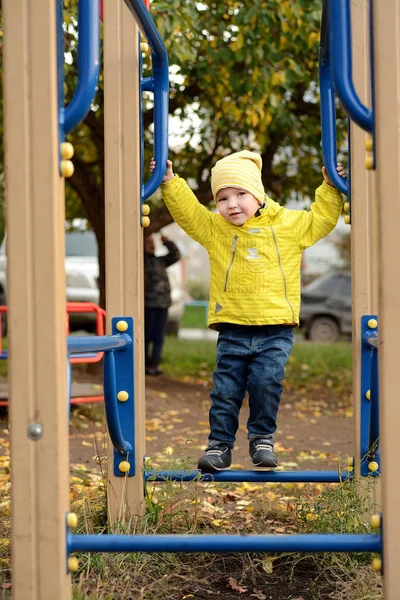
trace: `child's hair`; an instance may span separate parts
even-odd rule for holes
[[[262,160],[259,154],[245,150],[227,156],[217,162],[211,171],[211,185],[214,201],[218,192],[222,189],[228,187],[241,188],[251,193],[257,200],[261,206],[265,203],[265,193],[261,178]]]

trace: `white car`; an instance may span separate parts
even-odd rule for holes
[[[88,302],[99,303],[99,288],[98,283],[99,279],[98,248],[95,233],[91,230],[84,230],[80,231],[72,231],[66,233],[66,253],[65,262],[66,282],[67,302]]]

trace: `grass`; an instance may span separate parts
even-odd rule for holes
[[[371,571],[371,554],[318,554],[312,555],[293,553],[282,554],[266,553],[220,554],[145,554],[137,553],[112,555],[104,554],[80,554],[80,570],[74,577],[74,600],[86,599],[133,598],[148,600],[180,600],[184,598],[203,598],[217,596],[224,600],[235,598],[239,589],[241,597],[280,600],[291,597],[300,599],[307,590],[307,598],[318,600],[382,600],[381,576]],[[355,481],[327,486],[304,485],[295,488],[288,483],[271,486],[273,490],[261,495],[258,485],[201,483],[197,481],[182,483],[167,481],[163,484],[148,481],[146,501],[147,510],[145,515],[120,528],[120,532],[132,534],[197,533],[205,534],[228,533],[252,534],[301,533],[371,533],[368,516],[375,511],[368,486],[374,484],[372,479],[362,486]],[[78,533],[107,533],[104,493],[88,494],[87,489],[73,500],[79,518]],[[177,459],[169,458],[164,466],[167,471],[186,467]],[[290,497],[293,509],[289,511],[284,500]]]
[[[200,328],[202,329],[207,328],[207,316],[206,307],[202,306],[190,306],[186,305],[185,308],[184,314],[181,320],[180,327],[183,328]]]
[[[288,597],[318,600],[382,600],[381,576],[371,571],[371,554],[249,554],[147,554],[143,553],[113,554],[81,553],[79,570],[73,577],[73,600],[109,600],[113,599],[162,600],[200,599],[217,596],[223,600],[235,598],[281,600]],[[370,488],[376,480],[364,479],[362,485],[355,481],[332,485],[292,484],[207,484],[196,481],[185,483],[148,481],[145,516],[134,518],[119,530],[128,533],[274,534],[287,533],[370,533],[369,516],[375,511]],[[351,393],[351,344],[341,343],[331,346],[296,343],[286,370],[285,385],[302,391],[305,396],[316,386],[323,386],[327,393]],[[79,520],[77,533],[108,533],[106,510],[106,487],[104,477],[86,474],[75,474],[70,490],[71,510],[77,512]],[[190,377],[209,382],[215,363],[215,342],[181,340],[169,337],[166,342],[164,363],[165,375],[178,378]],[[5,591],[10,579],[10,545],[9,483],[0,487],[1,524],[0,529],[0,583]],[[168,471],[186,467],[187,451],[183,458],[166,455],[162,468]],[[73,418],[78,418],[80,410],[90,418],[91,407],[73,408]]]
[[[295,343],[290,359],[286,367],[285,384],[286,388],[294,389],[320,385],[337,393],[351,394],[352,369],[352,347],[350,342],[342,342],[331,345],[304,343]],[[187,340],[167,337],[164,350],[164,370],[167,375],[174,378],[202,379],[206,381],[211,381],[212,372],[215,368],[216,342],[204,340]]]

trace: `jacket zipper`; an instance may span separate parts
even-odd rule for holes
[[[232,254],[231,261],[226,272],[226,277],[224,287],[224,291],[226,292],[227,291],[227,287],[229,275],[229,273],[234,261],[236,248],[237,242],[239,236],[238,235],[234,235],[232,242]]]
[[[277,254],[279,267],[283,278],[284,288],[284,292],[285,298],[291,310],[292,314],[292,322],[294,322],[295,321],[294,316],[294,311],[292,306],[287,296],[287,288],[285,275],[281,264],[281,259],[279,250],[274,230],[272,226],[270,226]]]

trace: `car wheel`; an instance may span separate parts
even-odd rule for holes
[[[340,330],[338,325],[336,321],[329,317],[316,317],[311,323],[308,330],[307,336],[311,341],[319,343],[333,343],[338,341],[340,337]]]

